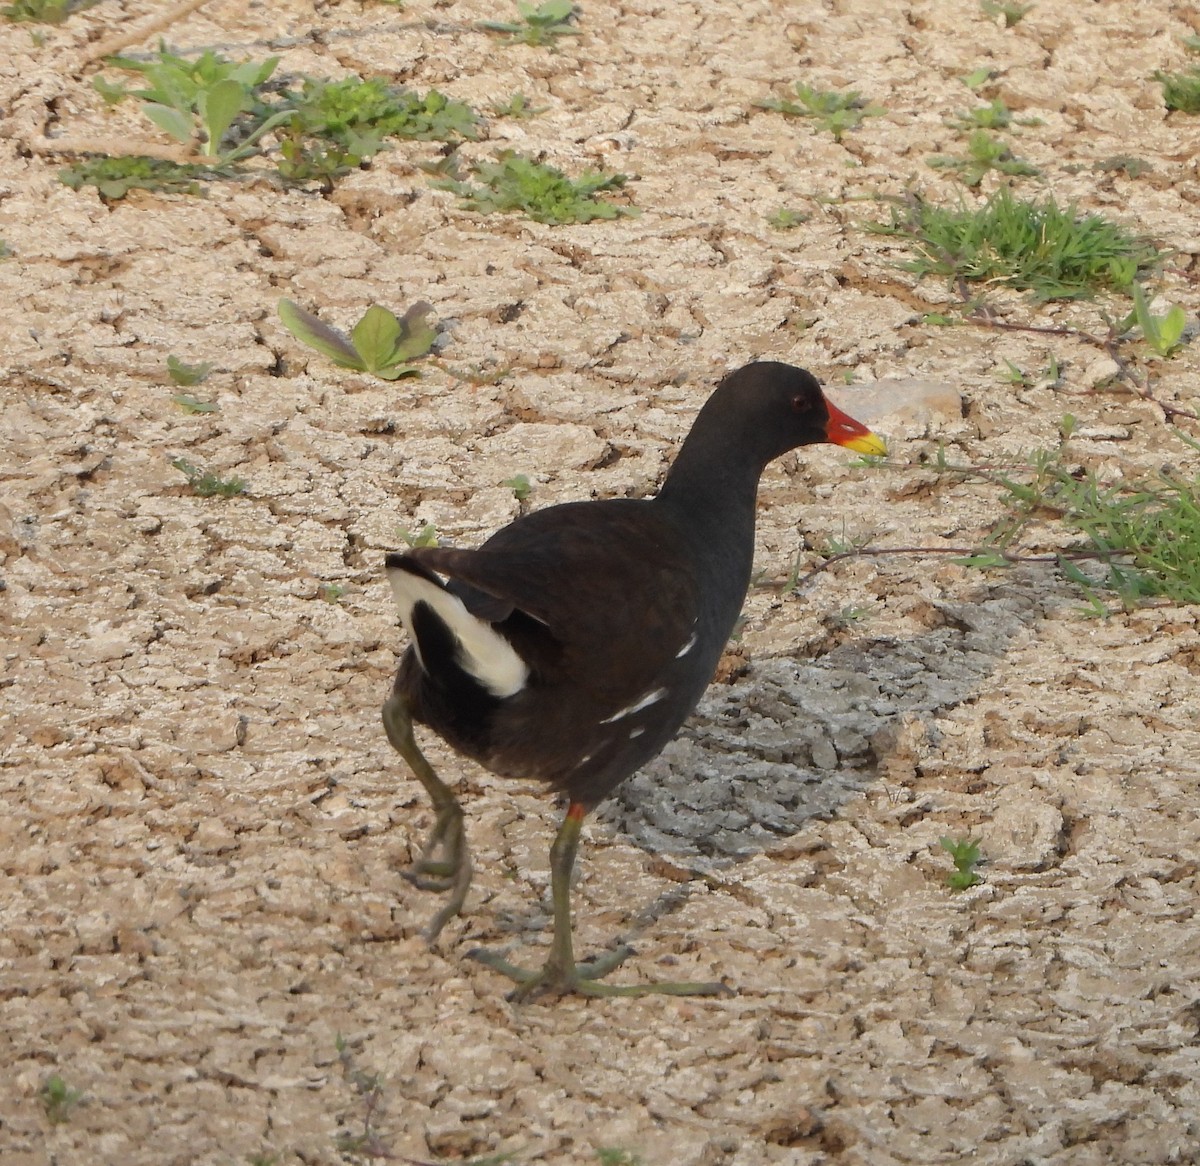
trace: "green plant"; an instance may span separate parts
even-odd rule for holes
[[[994,70],[987,67],[980,67],[965,75],[961,79],[964,84],[969,88],[973,90],[977,90],[983,87],[995,74]]]
[[[981,129],[986,130],[994,130],[1007,128],[1012,120],[1011,112],[1004,101],[1000,99],[994,99],[985,105],[977,107],[956,115],[951,120],[951,124],[960,129],[967,130]]]
[[[344,585],[326,582],[321,584],[318,590],[319,597],[324,601],[330,603],[336,603],[345,593],[345,589]]]
[[[1155,168],[1151,163],[1138,157],[1127,155],[1117,155],[1095,162],[1092,167],[1093,171],[1110,173],[1121,172],[1131,179],[1135,179]]]
[[[1016,3],[1011,0],[980,0],[980,6],[984,14],[994,19],[1002,16],[1006,28],[1014,27],[1032,9],[1033,5]]]
[[[48,1120],[51,1125],[59,1125],[68,1121],[74,1109],[80,1104],[84,1096],[82,1092],[69,1086],[59,1074],[53,1074],[44,1081],[38,1091],[38,1099]]]
[[[602,1147],[596,1149],[595,1154],[600,1166],[642,1166],[643,1161],[641,1157],[635,1153],[617,1147]]]
[[[968,838],[956,839],[946,836],[939,839],[939,844],[951,857],[955,870],[946,876],[947,885],[952,889],[958,891],[965,890],[984,881],[975,869],[982,860],[979,841]]]
[[[15,0],[15,2],[0,9],[0,14],[11,22],[24,22],[54,24],[60,24],[73,14],[93,6],[99,0]]]
[[[200,414],[213,413],[220,410],[216,403],[199,399],[190,394],[174,394],[171,400],[189,414]]]
[[[767,223],[778,230],[788,230],[796,227],[810,220],[812,215],[784,207],[767,216]]]
[[[228,60],[209,50],[193,61],[170,52],[161,42],[157,57],[146,62],[124,57],[108,57],[108,65],[143,75],[147,87],[125,91],[106,83],[97,87],[107,101],[117,100],[126,95],[142,99],[142,110],[163,132],[188,145],[198,140],[203,155],[228,161],[245,154],[257,139],[289,117],[289,111],[265,113],[258,93],[277,67],[278,56],[262,62]],[[253,124],[236,147],[222,153],[222,142],[240,115],[254,111]]]
[[[166,362],[168,374],[173,384],[180,387],[192,387],[205,382],[215,364],[209,362],[201,362],[193,365],[183,362],[173,355],[169,355]]]
[[[11,248],[4,240],[0,240],[0,260],[11,258],[15,253]]]
[[[405,544],[411,547],[439,546],[439,534],[435,525],[431,523],[426,523],[418,530],[414,532],[402,527],[397,530],[398,535]]]
[[[969,135],[966,157],[958,156],[935,155],[927,158],[927,164],[934,168],[954,169],[966,186],[978,186],[987,173],[994,170],[1007,176],[1035,176],[1041,174],[1038,169],[1012,154],[1011,149],[1003,142],[993,137],[985,129],[976,129]]]
[[[195,493],[202,497],[211,497],[215,496],[230,498],[244,493],[247,485],[243,479],[235,476],[223,479],[210,471],[203,471],[182,457],[171,460],[170,465],[184,474]]]
[[[366,155],[354,153],[337,145],[327,145],[309,140],[299,126],[283,127],[278,136],[280,159],[276,165],[281,178],[287,183],[300,185],[313,181],[319,182],[326,193],[332,190],[334,180],[357,169],[363,162]]]
[[[336,366],[369,373],[388,381],[419,374],[418,369],[407,362],[430,353],[437,334],[424,318],[433,310],[429,304],[420,302],[409,308],[401,318],[380,305],[372,305],[354,327],[349,337],[327,325],[288,299],[281,299],[276,307],[282,323],[298,340],[331,359]]]
[[[757,107],[791,116],[815,119],[820,123],[818,128],[831,132],[835,140],[839,142],[847,131],[858,127],[864,118],[883,115],[886,111],[882,106],[866,102],[856,90],[843,93],[819,90],[799,82],[794,85],[798,100],[768,98],[755,103]]]
[[[1187,324],[1187,315],[1180,305],[1172,305],[1164,315],[1159,316],[1152,314],[1145,293],[1139,284],[1135,283],[1130,288],[1135,310],[1117,327],[1122,333],[1135,324],[1140,328],[1144,340],[1159,357],[1170,357],[1181,347],[1183,334]]]
[[[1184,72],[1172,73],[1156,70],[1153,76],[1162,86],[1164,103],[1168,110],[1192,114],[1200,113],[1200,68],[1194,67]]]
[[[526,119],[546,111],[550,107],[535,107],[530,104],[528,99],[522,92],[514,92],[506,103],[493,103],[491,107],[492,114],[497,117],[510,117],[516,119]]]
[[[893,210],[890,223],[867,223],[866,229],[904,238],[917,257],[901,266],[921,277],[934,274],[967,281],[980,281],[1032,292],[1038,300],[1082,298],[1106,286],[1126,290],[1138,272],[1160,259],[1154,245],[1097,214],[1080,215],[1073,207],[1061,207],[1051,198],[1035,203],[1015,198],[1007,188],[1001,188],[977,209],[939,207],[916,198]]]
[[[452,191],[463,199],[462,208],[485,213],[520,211],[536,221],[551,224],[582,223],[597,219],[613,219],[638,213],[637,208],[603,201],[595,197],[599,193],[623,188],[628,178],[624,175],[588,171],[572,181],[560,170],[506,150],[494,163],[477,163],[472,169],[479,185],[448,179],[433,183],[435,187]]]
[[[517,0],[519,20],[515,22],[491,21],[480,22],[478,27],[486,31],[505,34],[507,42],[555,48],[558,37],[580,35],[580,31],[570,24],[577,14],[577,10],[571,0],[549,0],[537,6],[524,0]]]
[[[90,158],[59,171],[59,180],[72,189],[78,190],[87,185],[95,186],[103,199],[113,201],[126,197],[132,189],[141,189],[164,193],[180,193],[194,195],[202,193],[198,177],[210,173],[206,167],[140,156]]]
[[[432,89],[423,95],[408,89],[390,85],[385,79],[349,77],[338,82],[304,78],[300,91],[283,93],[282,108],[291,112],[290,128],[294,131],[334,143],[347,154],[361,160],[378,152],[385,138],[447,141],[478,138],[479,118],[469,106]]]
[[[519,474],[505,481],[500,484],[511,489],[517,501],[522,502],[526,500],[532,491],[532,486],[528,477],[524,474]]]

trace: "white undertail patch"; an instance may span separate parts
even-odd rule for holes
[[[529,673],[528,667],[509,642],[488,623],[471,614],[460,599],[428,579],[400,568],[388,568],[387,574],[400,615],[420,659],[420,648],[412,628],[412,612],[417,602],[425,602],[450,629],[461,648],[462,667],[494,696],[502,699],[513,695],[523,688]]]

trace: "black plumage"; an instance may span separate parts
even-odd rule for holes
[[[721,985],[648,984],[621,989],[597,981],[628,953],[619,949],[599,968],[577,969],[571,950],[568,881],[583,816],[620,783],[657,754],[676,732],[703,694],[740,612],[751,575],[757,485],[768,462],[799,446],[830,441],[865,453],[884,453],[883,441],[829,403],[810,373],[783,364],[760,361],[725,377],[700,412],[657,497],[567,503],[525,515],[494,534],[477,550],[425,547],[386,557],[389,579],[413,642],[402,658],[384,716],[389,736],[432,794],[439,818],[411,877],[420,885],[454,892],[429,929],[434,934],[461,908],[471,875],[458,803],[421,756],[411,736],[411,721],[427,724],[459,751],[497,774],[543,781],[569,798],[568,814],[552,852],[556,932],[550,960],[540,973],[526,973],[486,953],[471,953],[519,980],[517,996],[543,989],[601,994],[655,991],[712,993]]]

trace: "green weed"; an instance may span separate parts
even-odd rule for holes
[[[1017,199],[1003,187],[976,209],[939,207],[917,199],[893,210],[890,223],[867,224],[867,229],[904,238],[917,258],[900,266],[922,277],[933,274],[969,281],[986,282],[1032,292],[1039,300],[1089,297],[1106,286],[1126,291],[1139,271],[1153,264],[1161,256],[1152,244],[1097,214],[1080,215],[1073,207],[1062,208],[1051,198],[1036,203]]]
[[[1005,143],[993,137],[985,129],[977,129],[970,134],[967,145],[967,156],[934,155],[926,159],[930,167],[954,170],[964,184],[971,187],[978,186],[989,172],[995,171],[1008,176],[1037,176],[1041,173],[1037,168],[1015,156]]]
[[[598,193],[622,189],[628,176],[587,171],[574,181],[556,168],[512,152],[503,152],[496,162],[477,163],[472,170],[478,185],[450,179],[434,182],[435,187],[452,191],[463,199],[462,208],[483,213],[519,211],[536,221],[549,224],[584,223],[596,219],[614,219],[639,213],[636,207],[615,204],[595,198]]]
[[[1153,76],[1162,86],[1163,100],[1168,110],[1192,114],[1200,113],[1200,68],[1194,67],[1185,72],[1171,73],[1156,70]]]
[[[174,394],[171,400],[189,414],[204,414],[218,412],[219,408],[216,403],[199,399],[190,394]]]
[[[232,498],[245,492],[248,483],[236,476],[224,479],[209,471],[202,470],[183,458],[176,458],[171,461],[170,465],[185,475],[193,491],[201,497],[216,497]]]
[[[163,193],[198,195],[203,192],[197,177],[212,173],[207,167],[139,156],[89,158],[59,171],[59,180],[72,189],[78,190],[87,185],[95,186],[100,196],[107,201],[123,200],[134,188]]]
[[[1182,338],[1189,319],[1181,305],[1172,305],[1163,316],[1154,315],[1151,311],[1143,289],[1136,283],[1130,288],[1135,310],[1118,327],[1119,332],[1125,332],[1135,324],[1141,330],[1143,338],[1149,347],[1160,357],[1169,357],[1175,354],[1182,345]]]
[[[204,382],[215,365],[210,362],[201,362],[193,365],[185,363],[173,355],[169,355],[166,362],[168,374],[173,384],[180,387],[193,387]]]
[[[969,88],[973,90],[977,90],[981,88],[991,80],[995,74],[994,70],[986,67],[980,67],[965,75],[961,79],[964,84]]]
[[[408,362],[430,353],[437,334],[424,318],[433,310],[429,304],[420,302],[410,307],[401,318],[380,305],[371,305],[348,336],[326,324],[288,299],[281,299],[276,308],[285,327],[300,341],[331,359],[336,366],[369,373],[388,381],[419,374],[419,370]]]
[[[595,1150],[596,1159],[601,1166],[643,1166],[643,1159],[635,1153],[624,1149],[613,1147],[602,1147]]]
[[[812,215],[784,207],[767,216],[767,221],[770,226],[780,230],[790,230],[810,220]]]
[[[492,114],[497,117],[509,117],[515,119],[525,119],[530,118],[546,111],[550,107],[535,107],[529,103],[529,99],[522,92],[514,92],[507,102],[501,103],[493,103],[491,107]]]
[[[1003,17],[1005,28],[1013,28],[1032,9],[1033,5],[1016,3],[1011,0],[980,0],[980,6],[984,14],[993,19]]]
[[[0,15],[12,22],[42,23],[56,25],[61,23],[74,13],[92,7],[99,0],[15,0],[15,2],[0,9]]]
[[[318,590],[319,597],[324,601],[330,603],[336,603],[345,593],[345,589],[344,585],[326,582],[321,584]]]
[[[939,844],[951,857],[955,870],[946,876],[947,885],[953,890],[960,891],[977,885],[983,881],[976,869],[982,859],[979,841],[968,838],[956,839],[946,836],[939,839]]]
[[[142,74],[147,87],[132,90],[97,81],[96,86],[108,102],[131,96],[141,99],[143,113],[170,137],[189,145],[198,142],[203,155],[228,161],[247,152],[254,142],[289,116],[287,112],[265,113],[260,98],[261,87],[269,80],[279,61],[277,56],[262,62],[229,60],[209,50],[193,61],[173,53],[161,44],[156,58],[145,62],[125,57],[108,57],[108,65]],[[254,112],[253,123],[236,147],[222,153],[222,143],[240,115]]]
[[[512,490],[514,496],[519,503],[526,500],[532,491],[532,486],[528,477],[524,474],[519,474],[510,479],[503,481],[502,485]]]
[[[828,130],[839,143],[847,131],[857,128],[866,117],[879,116],[887,112],[883,107],[866,101],[855,90],[842,93],[818,90],[802,83],[795,83],[796,100],[770,98],[755,102],[756,107],[793,116],[818,120],[820,130]]]
[[[571,0],[549,0],[537,6],[524,0],[517,0],[519,20],[514,22],[492,21],[479,22],[478,27],[486,31],[504,34],[508,43],[521,43],[532,46],[545,46],[555,50],[557,39],[563,36],[580,36],[580,30],[572,26],[571,22],[577,15],[577,10]]]
[[[415,532],[403,527],[397,529],[398,535],[404,543],[410,547],[423,547],[439,545],[439,533],[435,525],[431,523],[427,523]]]
[[[59,1074],[53,1074],[44,1081],[37,1095],[46,1116],[51,1125],[61,1125],[69,1120],[74,1110],[84,1099],[82,1091],[72,1088]]]
[[[291,128],[297,132],[332,142],[348,155],[361,159],[377,153],[386,137],[425,141],[475,140],[480,130],[477,116],[469,106],[432,89],[425,94],[390,85],[384,78],[360,79],[354,76],[337,82],[305,78],[300,91],[284,93],[282,105],[292,113]]]
[[[1132,179],[1136,179],[1145,173],[1151,172],[1154,168],[1150,162],[1137,157],[1126,155],[1117,155],[1095,162],[1091,169],[1096,172],[1114,173],[1119,172]]]
[[[995,99],[985,105],[977,107],[956,115],[950,120],[950,124],[962,130],[995,130],[1008,128],[1012,121],[1011,112],[1003,100]]]

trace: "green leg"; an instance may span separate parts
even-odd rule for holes
[[[425,932],[427,941],[432,943],[448,921],[460,913],[472,878],[472,865],[465,835],[463,811],[450,788],[439,779],[415,742],[410,714],[401,696],[393,691],[384,704],[382,716],[386,734],[391,744],[402,756],[430,796],[437,817],[417,861],[403,876],[420,889],[451,893],[448,902],[432,919]],[[440,850],[441,858],[434,858]]]
[[[688,983],[666,982],[631,985],[608,985],[599,981],[633,954],[633,949],[625,945],[589,963],[576,964],[574,959],[570,901],[570,882],[586,808],[581,804],[572,802],[551,848],[550,857],[554,928],[550,955],[543,968],[536,972],[515,966],[496,954],[475,948],[468,955],[516,981],[517,986],[508,998],[514,1001],[526,1000],[544,992],[559,994],[575,993],[592,996],[635,996],[653,993],[675,995],[732,995],[724,984],[711,982]]]

